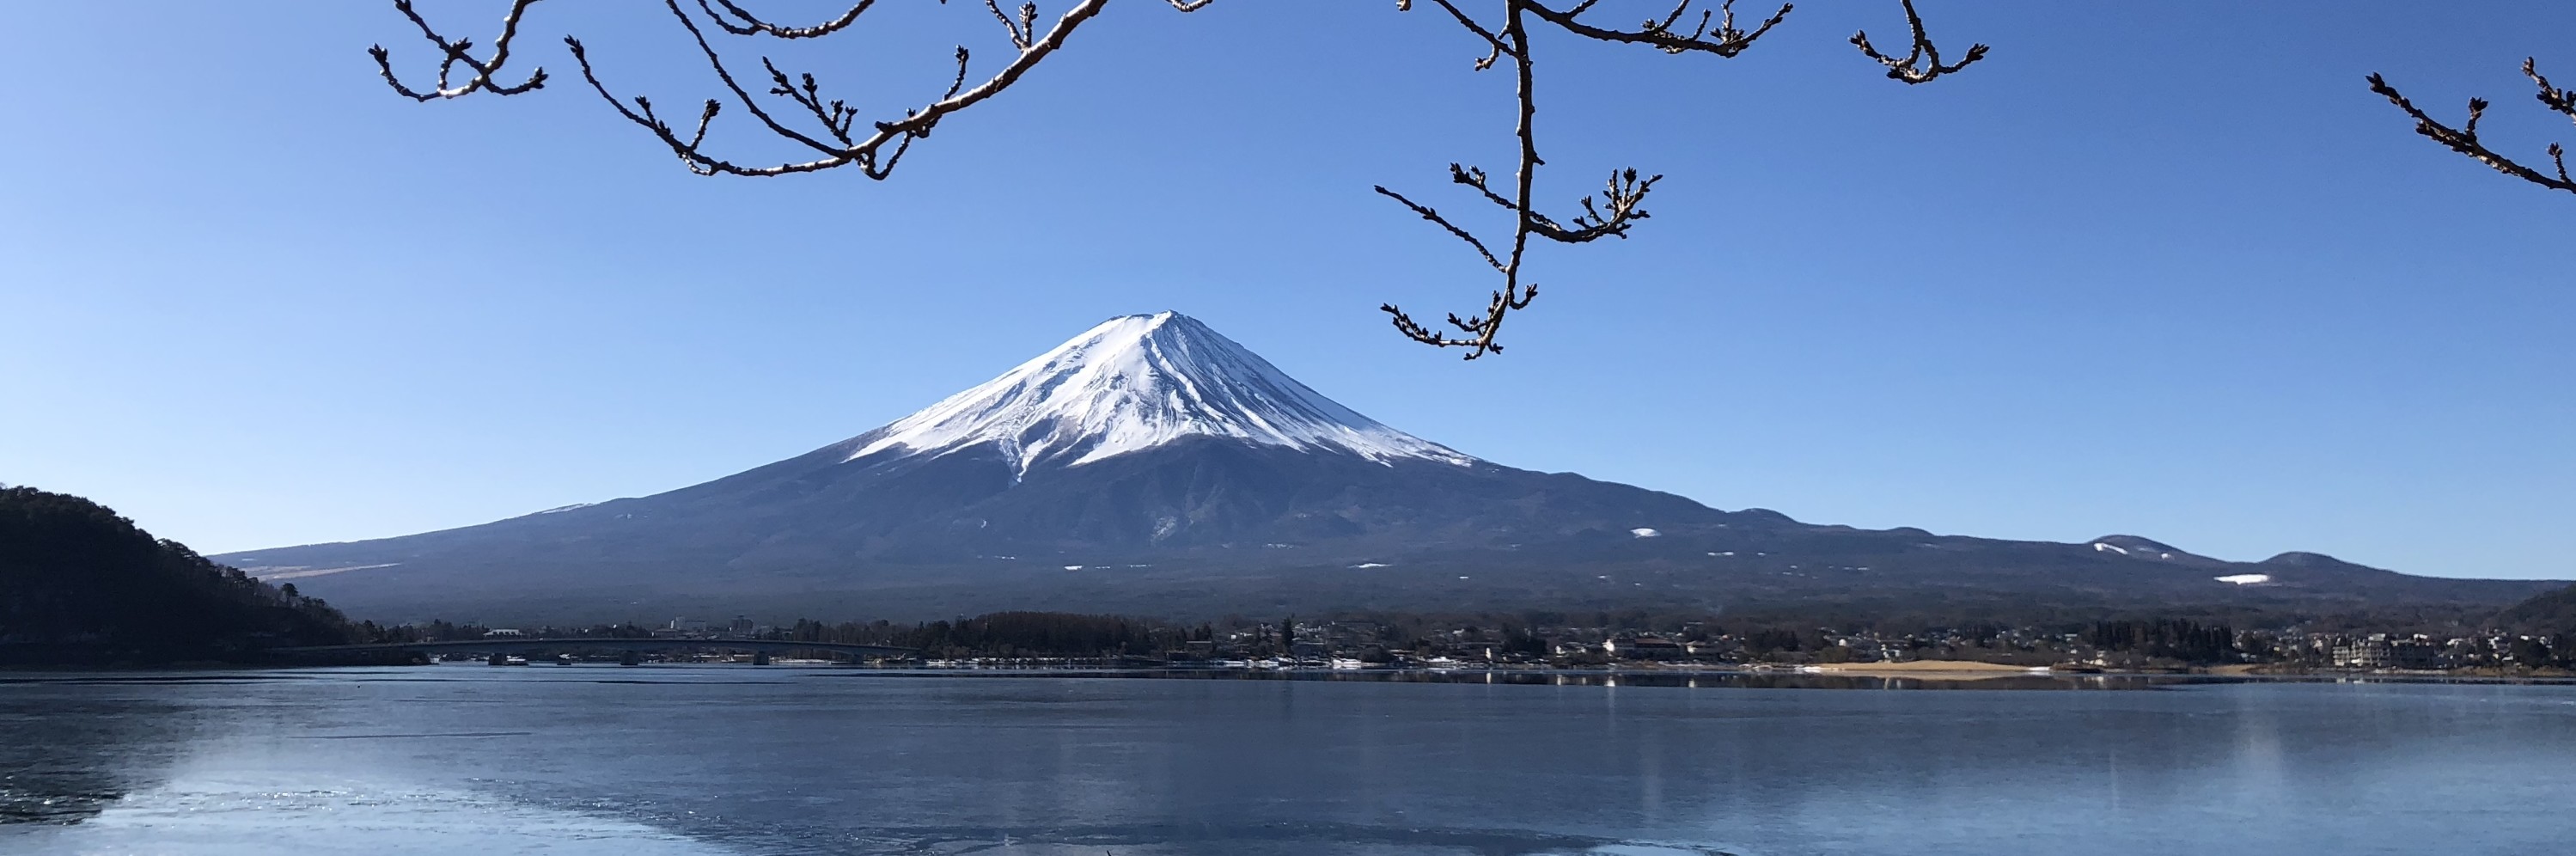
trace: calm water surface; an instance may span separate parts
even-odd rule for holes
[[[2197,683],[2122,691],[1928,691],[1064,678],[883,677],[849,670],[730,667],[437,667],[413,669],[102,675],[0,675],[0,853],[741,854],[1776,854],[2535,854],[2576,852],[2576,686]]]

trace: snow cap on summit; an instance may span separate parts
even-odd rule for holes
[[[892,451],[936,454],[990,443],[1022,474],[1045,462],[1076,466],[1194,436],[1217,437],[1308,451],[1348,453],[1382,463],[1411,458],[1466,466],[1476,459],[1376,422],[1321,395],[1195,319],[1170,311],[1112,318],[1004,374],[870,433],[846,460]]]

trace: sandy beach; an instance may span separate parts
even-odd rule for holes
[[[1936,677],[1948,679],[2003,677],[2049,673],[2045,667],[2031,667],[1958,660],[1920,660],[1901,662],[1824,664],[1816,667],[1821,673],[1869,677]]]

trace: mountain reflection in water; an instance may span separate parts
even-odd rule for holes
[[[0,677],[0,853],[369,852],[1080,854],[1797,854],[2538,853],[2564,843],[2554,807],[2576,795],[2576,686],[2236,683],[2034,676],[1951,682],[1845,676],[1479,673],[1278,680],[1075,678],[724,667],[435,668]],[[1777,686],[1912,689],[1932,683],[1957,692],[1847,692]],[[2016,685],[2139,692],[1992,692]]]

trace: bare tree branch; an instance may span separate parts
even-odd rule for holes
[[[698,0],[701,9],[723,29],[732,34],[745,36],[763,34],[787,39],[810,38],[828,35],[850,26],[874,4],[876,0],[861,0],[845,12],[820,24],[806,27],[783,26],[762,20],[729,0],[713,0],[715,6],[721,6],[727,14],[718,14],[708,0]],[[1170,5],[1183,12],[1196,11],[1214,0],[1166,0]]]
[[[1986,44],[1974,44],[1957,64],[1943,64],[1937,47],[1930,38],[1912,0],[1900,0],[1912,35],[1912,51],[1902,59],[1881,54],[1874,48],[1863,31],[1858,31],[1850,40],[1863,54],[1887,67],[1887,77],[1911,84],[1925,83],[1944,75],[1959,71],[1983,58],[1990,49]]]
[[[2562,143],[2551,142],[2545,150],[2554,168],[2554,176],[2513,160],[2486,147],[2479,139],[2477,125],[2489,103],[2481,98],[2469,99],[2467,121],[2456,129],[2439,122],[2414,105],[2378,73],[2367,76],[2372,92],[2381,95],[2416,121],[2415,132],[2508,175],[2551,189],[2576,193],[2576,180],[2571,180]],[[2576,120],[2576,90],[2557,89],[2537,69],[2535,58],[2526,58],[2521,71],[2539,87],[2536,97],[2546,108]]]
[[[1597,4],[1600,0],[1585,0],[1564,11],[1557,11],[1533,0],[1522,3],[1531,15],[1580,36],[1605,41],[1648,45],[1672,54],[1705,52],[1731,58],[1750,47],[1754,41],[1784,20],[1794,7],[1786,3],[1750,32],[1736,28],[1732,7],[1734,0],[1724,0],[1717,11],[1702,10],[1698,23],[1687,36],[1672,28],[1686,15],[1697,0],[1682,0],[1660,20],[1648,19],[1637,30],[1629,31],[1598,27],[1579,21],[1578,17]]]
[[[525,11],[539,0],[515,0],[505,14],[500,35],[495,40],[491,57],[479,60],[471,55],[472,43],[470,39],[449,40],[439,35],[413,7],[410,0],[395,0],[394,6],[420,30],[424,38],[438,48],[442,56],[433,88],[427,91],[415,91],[402,83],[393,69],[389,51],[380,44],[371,46],[368,52],[379,66],[381,76],[398,94],[419,101],[459,97],[479,91],[489,91],[499,95],[514,95],[541,88],[547,76],[542,68],[533,70],[529,78],[514,86],[496,83],[493,78],[508,62],[512,46]],[[450,86],[451,73],[460,63],[473,73],[464,83]]]
[[[621,99],[608,89],[579,38],[565,39],[588,84],[621,115],[659,138],[693,172],[704,175],[779,176],[852,166],[871,179],[886,179],[913,141],[927,136],[945,116],[967,109],[1007,89],[1066,43],[1075,31],[1098,14],[1109,0],[1077,0],[1043,31],[1037,30],[1038,8],[1025,2],[1014,17],[992,0],[983,5],[1004,24],[1016,55],[988,78],[967,86],[968,48],[956,48],[957,69],[944,93],[921,106],[905,110],[903,116],[869,123],[872,133],[857,135],[858,109],[842,99],[824,100],[811,73],[791,78],[766,57],[761,60],[773,83],[765,94],[787,99],[813,119],[820,133],[800,130],[772,115],[735,77],[694,17],[675,0],[665,0],[665,5],[698,46],[706,63],[736,102],[772,134],[813,150],[817,157],[769,164],[744,164],[706,152],[707,130],[724,108],[721,100],[707,99],[695,128],[685,137],[655,113],[648,98]],[[469,40],[450,41],[438,34],[413,8],[411,0],[395,0],[395,5],[443,55],[437,89],[423,93],[404,87],[392,72],[387,52],[380,46],[371,49],[388,81],[399,93],[417,100],[458,97],[480,91],[512,96],[541,87],[545,76],[541,69],[519,86],[503,86],[490,80],[506,60],[524,10],[538,0],[514,0],[491,59],[474,59]],[[812,26],[787,26],[765,20],[731,0],[696,0],[697,9],[727,34],[795,39],[815,38],[847,30],[874,6],[875,0],[860,0],[837,16]],[[1184,12],[1200,10],[1214,0],[1165,0],[1167,5]],[[476,74],[463,84],[449,86],[450,69],[461,64]]]
[[[1474,68],[1479,71],[1488,69],[1508,48],[1501,38],[1461,10],[1450,0],[1430,0],[1448,12],[1457,23],[1486,42],[1490,49],[1488,54],[1474,63]],[[1398,11],[1411,11],[1411,0],[1397,0]]]
[[[697,20],[701,15],[725,34],[793,40],[817,38],[847,31],[875,6],[877,0],[856,0],[838,14],[812,25],[787,25],[765,20],[733,0],[695,0],[696,15],[676,0],[663,0],[731,99],[707,98],[686,134],[659,115],[649,97],[620,98],[602,81],[582,41],[564,38],[586,84],[615,110],[662,142],[690,171],[704,175],[781,176],[853,166],[870,179],[887,179],[914,141],[927,137],[944,118],[998,95],[1064,46],[1076,30],[1099,14],[1109,0],[1075,0],[1042,31],[1035,1],[1006,10],[999,0],[983,0],[984,11],[1001,24],[1014,53],[1006,64],[970,85],[970,49],[956,46],[954,70],[944,92],[896,117],[861,124],[861,110],[842,98],[827,97],[813,73],[789,73],[767,56],[759,59],[770,85],[758,95],[745,88]],[[1648,46],[1671,54],[1704,53],[1726,58],[1738,56],[1787,18],[1794,6],[1786,3],[1748,29],[1738,26],[1730,0],[1709,9],[1703,0],[1657,0],[1672,5],[1629,30],[1593,21],[1604,0],[1500,0],[1502,22],[1488,25],[1461,7],[1466,0],[1430,0],[1487,49],[1472,65],[1481,72],[1507,59],[1513,67],[1517,105],[1514,134],[1518,152],[1508,188],[1496,187],[1482,168],[1450,164],[1451,179],[1511,214],[1509,241],[1487,241],[1445,214],[1380,185],[1375,190],[1469,245],[1502,280],[1482,313],[1445,319],[1457,332],[1433,331],[1390,303],[1381,307],[1404,336],[1433,346],[1465,348],[1467,360],[1503,350],[1496,337],[1507,313],[1530,306],[1538,287],[1523,277],[1533,238],[1571,245],[1627,235],[1636,222],[1651,217],[1641,204],[1662,176],[1641,176],[1636,169],[1613,170],[1600,195],[1579,200],[1580,213],[1561,220],[1538,211],[1532,200],[1538,169],[1547,163],[1538,151],[1531,26],[1597,41]],[[383,46],[370,48],[386,81],[403,96],[422,101],[488,92],[506,97],[540,88],[547,77],[541,68],[517,86],[496,83],[531,0],[513,0],[488,59],[474,57],[470,40],[443,38],[404,0],[393,4],[442,55],[435,88],[418,92],[399,81]],[[729,99],[769,133],[812,152],[806,159],[747,164],[713,154],[706,149],[711,126]],[[1977,44],[1957,64],[1943,64],[1911,0],[1900,0],[1914,37],[1913,52],[1902,59],[1880,55],[1861,34],[1851,39],[1866,55],[1889,67],[1889,77],[1916,84],[1958,71],[1985,56],[1986,46]],[[1198,11],[1214,0],[1164,0],[1179,12]],[[764,106],[763,97],[783,99],[795,108],[782,117]],[[2542,82],[2545,100],[2571,98]],[[462,83],[450,83],[460,65],[472,74]],[[1411,10],[1413,0],[1397,0],[1399,10]]]
[[[1431,208],[1381,186],[1375,189],[1475,248],[1502,279],[1483,312],[1463,318],[1451,313],[1446,320],[1457,332],[1431,329],[1391,302],[1380,307],[1405,337],[1435,347],[1463,347],[1469,360],[1504,349],[1497,337],[1507,313],[1530,306],[1538,289],[1523,276],[1532,237],[1571,245],[1609,237],[1625,238],[1636,222],[1651,217],[1641,204],[1662,176],[1641,177],[1635,168],[1613,171],[1598,204],[1589,195],[1580,201],[1581,213],[1563,222],[1538,211],[1531,201],[1537,170],[1547,162],[1538,152],[1535,127],[1535,74],[1529,34],[1532,21],[1594,41],[1650,46],[1671,54],[1706,53],[1728,59],[1740,55],[1794,10],[1788,3],[1748,31],[1737,26],[1730,0],[1711,10],[1703,7],[1687,32],[1679,28],[1699,0],[1680,0],[1659,18],[1648,19],[1632,30],[1599,26],[1585,19],[1602,0],[1578,0],[1560,9],[1540,0],[1503,0],[1502,23],[1492,27],[1465,12],[1454,0],[1429,0],[1490,49],[1473,67],[1480,72],[1507,58],[1514,67],[1518,110],[1514,131],[1519,151],[1509,188],[1497,189],[1483,168],[1450,164],[1451,183],[1469,187],[1486,201],[1511,213],[1512,235],[1499,254],[1468,229]],[[1978,45],[1957,65],[1942,65],[1909,0],[1903,4],[1916,35],[1916,57],[1884,63],[1911,69],[1927,55],[1931,63],[1912,76],[1890,75],[1916,84],[1957,70],[1984,56],[1987,47]],[[1411,10],[1411,0],[1398,0],[1398,10]],[[1854,39],[1868,52],[1865,38]]]
[[[1374,191],[1393,199],[1426,220],[1438,225],[1476,250],[1488,265],[1498,271],[1504,271],[1506,267],[1483,242],[1467,231],[1451,222],[1433,209],[1415,202],[1404,196],[1383,186],[1375,186]]]
[[[721,28],[732,34],[745,36],[763,34],[786,39],[812,38],[831,34],[852,25],[857,19],[874,5],[875,0],[861,0],[842,14],[817,25],[802,27],[787,27],[763,21],[729,0],[715,0],[732,18],[719,14],[708,4],[708,0],[698,0],[700,8]]]

